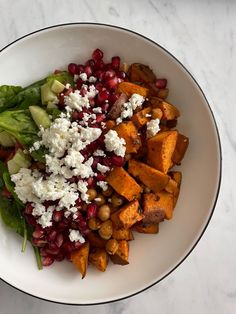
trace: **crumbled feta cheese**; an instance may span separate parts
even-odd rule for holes
[[[79,194],[73,191],[67,191],[63,194],[65,195],[60,199],[59,204],[58,203],[59,208],[64,208],[69,209],[71,205],[74,206],[79,196]]]
[[[97,149],[93,154],[93,156],[98,156],[105,157],[106,155],[104,151],[99,149]]]
[[[80,243],[84,243],[85,241],[84,237],[83,237],[79,231],[80,230],[76,230],[70,229],[69,232],[69,238],[71,242],[75,242],[79,241]]]
[[[157,119],[153,119],[147,123],[147,138],[153,137],[154,136],[160,131],[160,127],[159,126],[160,121],[157,117]]]
[[[68,82],[65,86],[66,89],[69,89],[71,86]]]
[[[82,73],[79,75],[79,79],[80,77],[82,81],[87,81],[87,74],[86,73]]]
[[[41,216],[46,210],[45,206],[39,203],[35,203],[34,206],[32,213],[33,216]]]
[[[97,165],[97,170],[101,172],[101,173],[105,173],[109,171],[111,169],[107,166],[105,166],[99,163]]]
[[[102,199],[98,197],[93,200],[96,202],[100,202]]]
[[[88,186],[87,182],[85,182],[81,180],[79,180],[78,183],[77,187],[81,194],[81,199],[87,203],[89,203],[88,198],[89,198],[88,194],[85,193],[88,191],[87,184]]]
[[[53,213],[53,211],[51,207],[49,207],[41,216],[41,217],[37,219],[37,222],[44,228],[52,226],[52,221],[51,221]]]
[[[124,157],[126,148],[125,145],[126,143],[124,139],[119,137],[116,131],[112,130],[109,130],[105,135],[105,141],[104,139],[106,149],[110,152],[113,151],[114,151],[115,154],[119,156]]]
[[[105,181],[99,181],[95,184],[97,184],[97,186],[101,187],[103,191],[106,191],[108,188],[108,183]]]
[[[90,83],[95,83],[97,80],[97,78],[93,76],[90,76],[88,80]]]
[[[141,106],[142,106],[143,103],[145,99],[144,98],[144,97],[138,94],[132,94],[131,98],[129,100],[130,103],[133,111],[137,108]]]
[[[66,166],[75,168],[76,167],[84,161],[84,158],[82,154],[78,151],[72,148],[71,147],[68,151],[68,153],[64,159],[65,164]]]
[[[71,107],[69,108],[75,109],[79,111],[82,111],[82,108],[88,108],[90,107],[89,100],[88,98],[93,96],[88,96],[88,92],[85,96],[82,96],[78,90],[74,90],[76,91],[70,93],[69,95],[64,97],[64,99],[66,106]]]
[[[98,93],[98,92],[95,87],[96,86],[92,85],[91,86],[90,85],[86,95],[88,98],[94,98]]]
[[[144,97],[138,94],[132,94],[128,102],[124,103],[123,106],[120,116],[116,119],[116,123],[119,124],[121,123],[123,119],[130,118],[133,116],[134,110],[135,110],[142,105],[145,99],[144,98]]]
[[[94,109],[93,107],[93,112],[96,113],[102,113],[102,108],[100,107],[95,107]]]

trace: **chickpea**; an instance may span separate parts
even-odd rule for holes
[[[113,255],[115,254],[119,247],[118,241],[114,239],[109,239],[111,240],[108,240],[105,246],[106,250],[108,254]]]
[[[161,119],[161,118],[163,114],[160,108],[155,108],[153,109],[152,110],[152,118],[154,119],[158,119],[156,118],[160,119]]]
[[[105,197],[101,194],[97,194],[96,198],[94,200],[98,206],[100,206],[106,203],[106,201]]]
[[[97,191],[96,190],[91,188],[92,189],[88,189],[86,193],[88,196],[88,200],[91,201],[95,199],[97,195]]]
[[[108,221],[103,222],[101,225],[99,230],[98,231],[99,234],[102,239],[109,240],[111,238],[113,231],[112,225],[112,221],[110,220],[106,220]]]
[[[124,202],[124,198],[121,196],[117,194],[113,194],[113,196],[111,198],[111,202],[114,207],[118,207],[122,205]]]
[[[111,210],[109,205],[107,204],[103,204],[105,205],[100,206],[98,210],[98,217],[101,221],[105,221],[109,219],[110,217]]]
[[[98,230],[100,228],[101,224],[100,220],[98,218],[94,217],[92,219],[91,217],[88,221],[88,225],[91,230]]]
[[[102,192],[104,196],[108,197],[112,195],[113,191],[113,190],[111,186],[108,186],[108,188]]]

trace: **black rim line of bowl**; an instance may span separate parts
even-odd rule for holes
[[[152,43],[160,48],[164,51],[176,61],[188,74],[197,86],[204,98],[207,104],[213,120],[217,136],[219,148],[220,156],[220,161],[219,178],[217,190],[215,200],[209,217],[207,222],[197,240],[187,254],[179,261],[177,265],[161,278],[155,282],[145,288],[126,296],[117,299],[106,301],[99,302],[95,303],[84,303],[86,304],[69,303],[51,300],[46,299],[42,297],[36,296],[20,289],[14,286],[1,278],[0,279],[8,285],[21,292],[38,299],[49,302],[59,304],[77,306],[84,306],[99,305],[117,302],[137,295],[147,290],[153,286],[160,282],[167,277],[182,264],[185,260],[191,253],[197,245],[205,232],[208,226],[214,212],[217,202],[219,194],[221,184],[222,172],[222,153],[221,142],[218,128],[213,112],[207,99],[202,89],[194,77],[184,65],[171,53],[165,48],[159,44],[147,37],[132,30],[127,29],[119,26],[108,24],[103,23],[83,22],[74,22],[70,23],[66,23],[58,24],[50,26],[36,30],[18,38],[12,42],[1,49],[0,48],[0,53],[17,42],[21,40],[34,34],[42,32],[46,30],[67,26],[85,25],[103,26],[116,29],[119,29],[129,33],[132,33]]]

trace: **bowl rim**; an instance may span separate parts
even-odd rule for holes
[[[62,23],[56,24],[41,28],[26,34],[16,39],[0,49],[0,54],[9,47],[13,45],[19,41],[32,35],[52,29],[57,28],[69,26],[76,26],[80,25],[87,26],[101,26],[113,29],[122,30],[122,31],[136,35],[150,42],[162,50],[166,53],[178,63],[186,72],[191,78],[201,93],[207,105],[213,121],[215,129],[219,152],[219,179],[217,185],[216,196],[208,219],[202,231],[195,242],[189,250],[177,264],[163,276],[155,282],[140,290],[125,296],[107,301],[104,301],[92,303],[69,303],[52,300],[37,296],[36,296],[17,287],[16,287],[0,277],[0,280],[17,290],[37,299],[57,304],[77,306],[86,306],[106,304],[124,300],[128,298],[133,297],[147,290],[155,285],[160,282],[167,277],[179,267],[183,263],[196,247],[206,230],[213,215],[217,202],[219,195],[222,179],[222,148],[219,130],[213,112],[205,94],[193,75],[174,55],[161,45],[153,40],[133,30],[123,27],[116,25],[104,23],[90,22],[71,22],[69,23]]]

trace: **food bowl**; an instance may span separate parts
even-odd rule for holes
[[[119,300],[136,294],[159,282],[176,269],[195,247],[206,228],[213,213],[219,190],[221,174],[221,154],[220,143],[216,124],[210,107],[201,89],[193,77],[179,61],[166,50],[154,42],[134,32],[117,27],[107,25],[84,23],[76,23],[55,26],[34,32],[17,40],[3,49],[0,54],[0,84],[27,85],[43,77],[56,69],[64,69],[68,63],[73,62],[81,63],[88,59],[94,49],[98,47],[103,50],[107,58],[118,54],[126,63],[139,62],[149,65],[159,77],[167,77],[170,91],[168,99],[180,109],[181,115],[178,125],[178,129],[190,138],[190,145],[182,165],[178,167],[183,173],[183,179],[181,191],[173,219],[160,224],[160,232],[156,235],[135,234],[135,241],[130,242],[130,265],[124,266],[110,265],[105,273],[101,273],[91,268],[83,281],[72,264],[65,262],[57,263],[51,267],[39,271],[36,266],[32,250],[29,246],[24,254],[20,251],[21,239],[0,223],[0,278],[14,287],[33,296],[56,302],[81,305],[88,304],[97,304]]]

